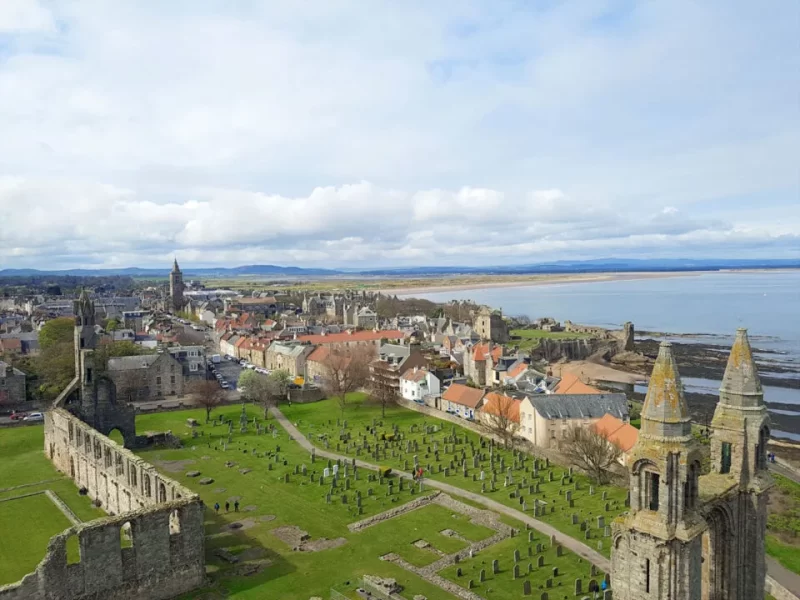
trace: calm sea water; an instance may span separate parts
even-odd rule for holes
[[[738,327],[747,327],[753,348],[779,352],[757,356],[794,371],[779,376],[787,378],[800,377],[800,271],[769,272],[713,273],[655,279],[557,284],[500,288],[488,288],[408,295],[440,302],[456,299],[466,299],[501,309],[508,316],[526,315],[532,318],[551,317],[563,322],[568,319],[578,323],[618,328],[626,321],[632,321],[637,331],[653,331],[677,334],[697,334],[697,337],[674,338],[684,343],[699,342],[729,346]],[[767,401],[800,404],[800,390],[785,388],[765,389]],[[717,382],[700,380],[690,383],[699,388],[719,386]]]

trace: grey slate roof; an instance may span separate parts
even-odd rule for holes
[[[547,419],[562,419],[599,418],[607,413],[624,420],[628,414],[628,405],[626,395],[621,393],[603,394],[535,394],[528,399],[540,415]]]
[[[131,370],[145,368],[153,364],[161,355],[157,354],[148,354],[144,355],[131,356],[111,358],[108,361],[108,370],[114,371]]]

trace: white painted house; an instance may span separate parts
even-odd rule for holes
[[[422,402],[425,396],[439,396],[441,392],[441,382],[437,377],[425,368],[415,367],[406,371],[402,376],[400,382],[400,393],[403,398],[411,401]]]

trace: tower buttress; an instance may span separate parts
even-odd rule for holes
[[[701,451],[691,432],[691,422],[675,360],[669,342],[662,342],[651,376],[642,412],[642,422],[639,439],[629,456],[630,498],[630,512],[613,526],[612,564],[614,596],[616,600],[700,600],[701,535],[706,525],[697,512]]]

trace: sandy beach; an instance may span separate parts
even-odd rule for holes
[[[437,285],[425,285],[380,289],[383,294],[402,295],[445,292],[449,291],[492,288],[536,286],[545,285],[600,282],[698,276],[706,272],[685,271],[687,272],[661,272],[615,273],[568,274],[562,275],[552,274],[510,277],[498,276],[486,276],[485,281],[465,281],[470,277],[456,277],[440,280]]]

